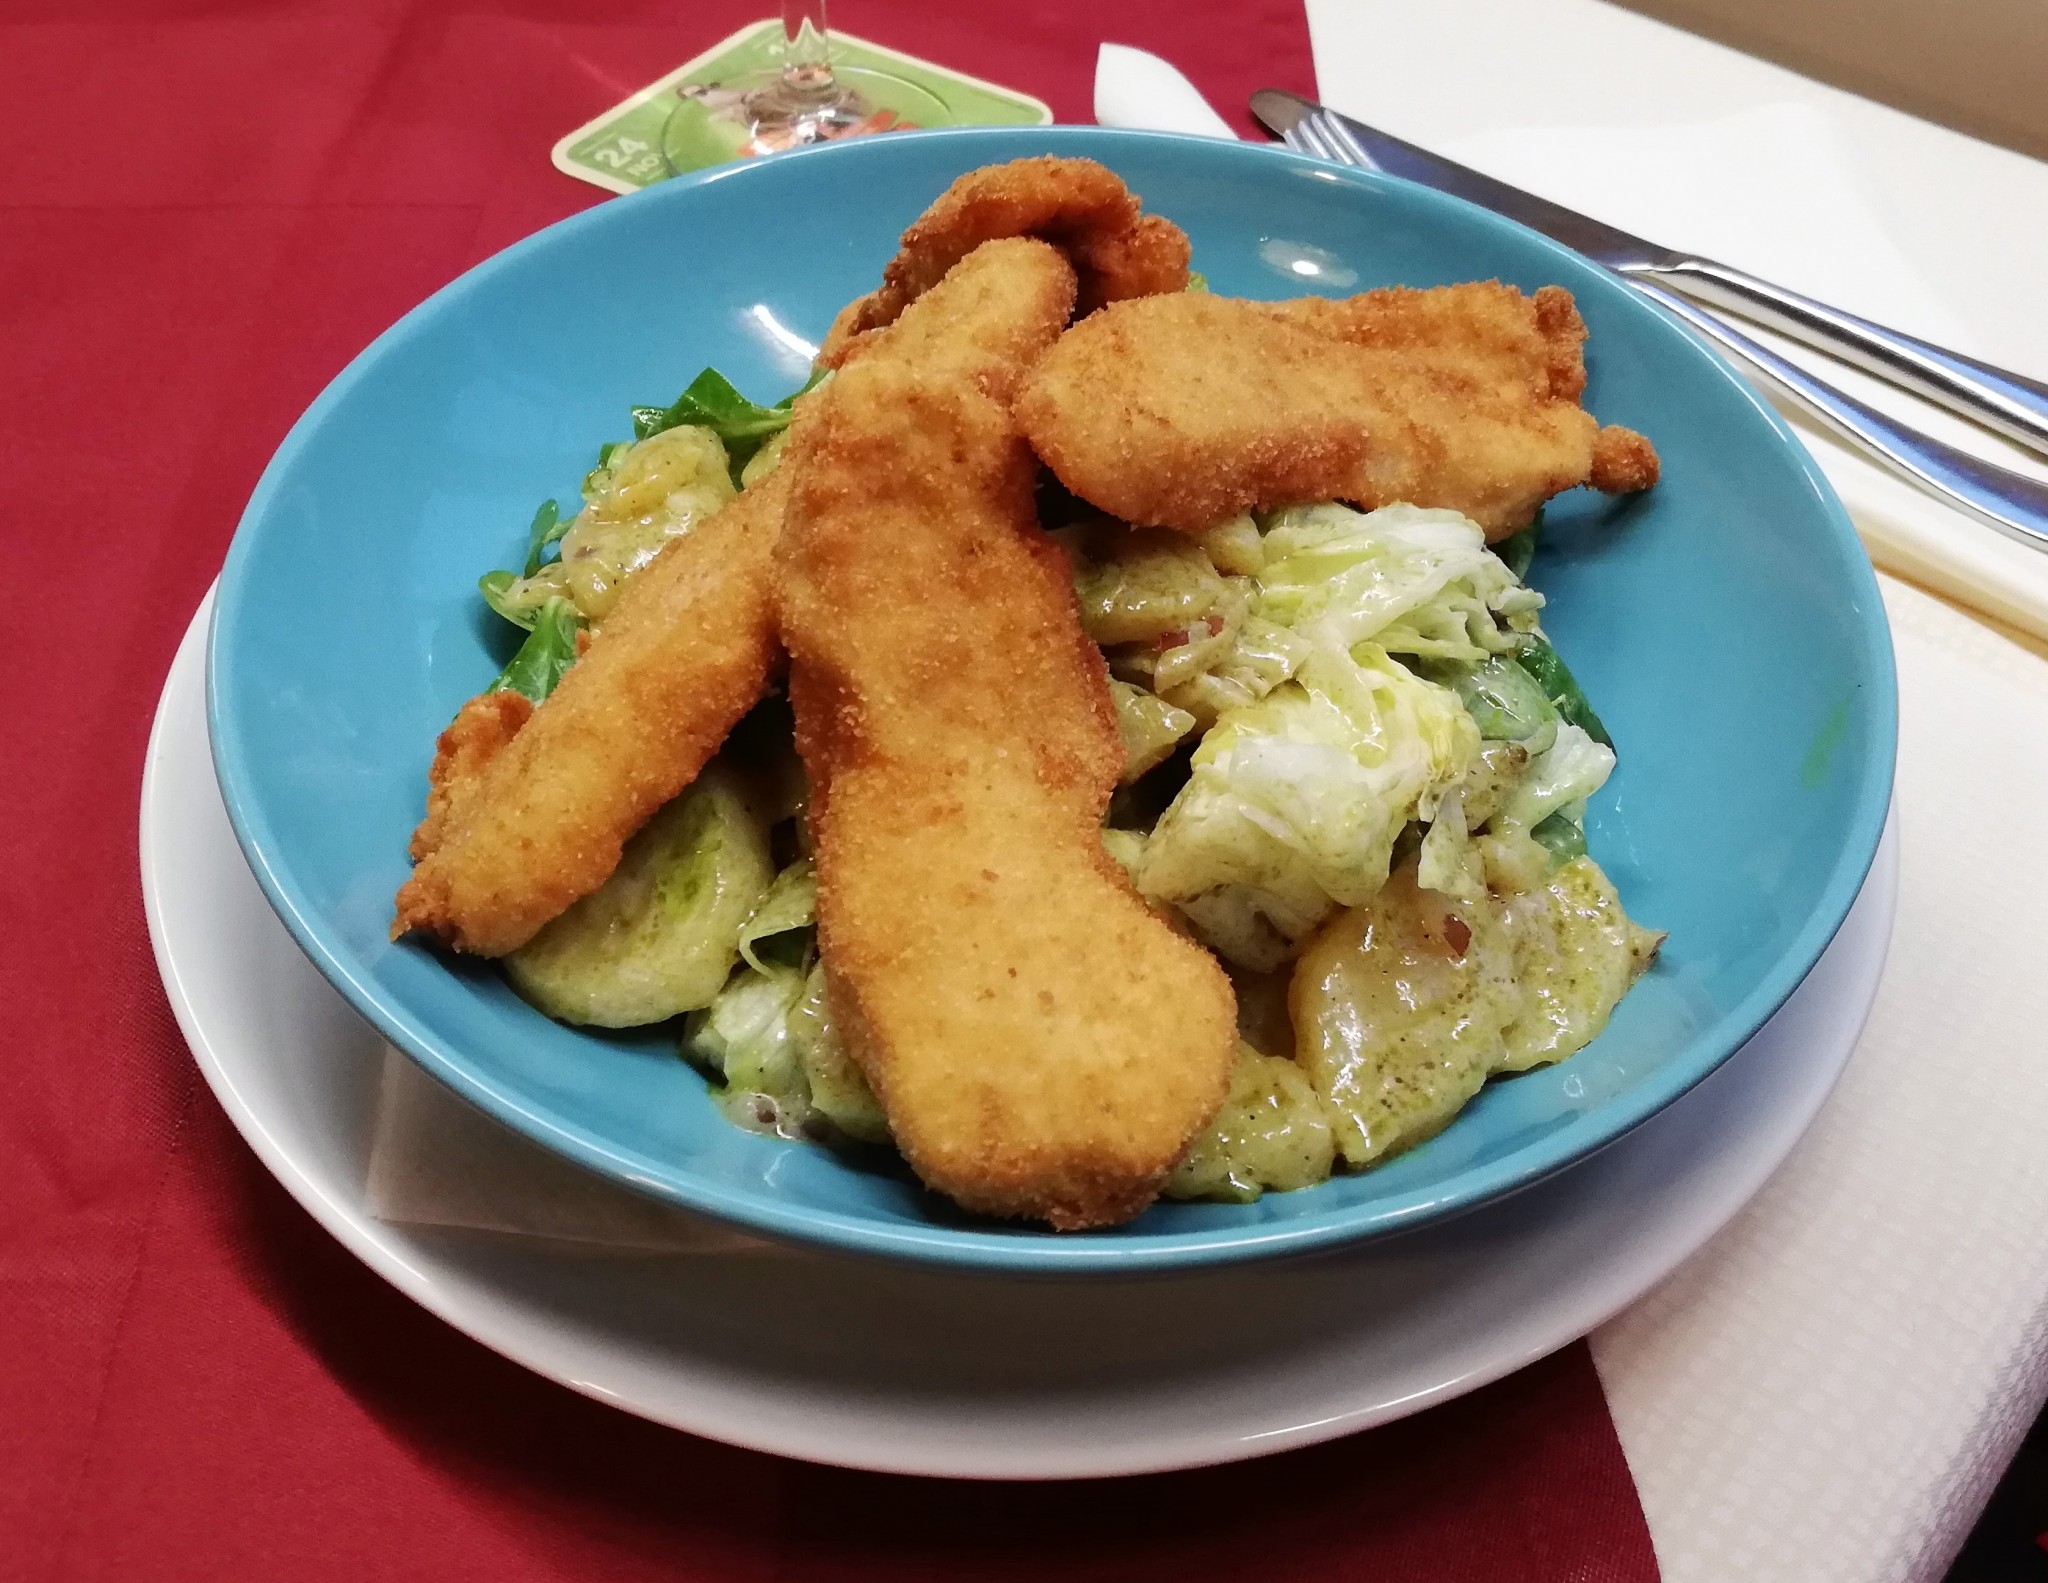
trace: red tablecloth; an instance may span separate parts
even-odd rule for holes
[[[961,1487],[808,1468],[655,1429],[521,1372],[410,1305],[328,1240],[252,1160],[202,1086],[158,986],[140,907],[134,833],[141,751],[160,680],[266,457],[319,387],[398,312],[498,247],[602,197],[547,166],[552,139],[766,7],[757,0],[577,5],[567,0],[165,0],[80,7],[12,0],[0,22],[0,457],[7,462],[13,626],[0,712],[0,827],[8,831],[0,1145],[0,1579],[711,1579],[1651,1578],[1655,1568],[1636,1498],[1582,1346],[1421,1420],[1253,1466],[1094,1485]],[[958,5],[939,0],[838,0],[835,23],[1047,97],[1063,120],[1088,120],[1094,45],[1105,34],[1173,57],[1229,112],[1257,85],[1313,86],[1299,0]]]

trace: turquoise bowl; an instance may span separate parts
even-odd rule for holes
[[[1705,1078],[1787,999],[1836,932],[1872,860],[1891,790],[1896,703],[1888,632],[1870,567],[1830,487],[1770,408],[1708,350],[1600,270],[1517,225],[1422,188],[1263,147],[1092,128],[916,133],[859,141],[679,178],[564,221],[488,260],[413,310],[352,363],[302,416],[265,472],[228,552],[210,640],[209,707],[215,765],[238,838],[269,899],[302,947],[359,1012],[434,1075],[515,1130],[626,1186],[775,1238],[962,1267],[1038,1272],[1133,1272],[1280,1256],[1410,1228],[1527,1186],[1617,1139]],[[1219,293],[1267,298],[1490,278],[1571,288],[1591,329],[1589,407],[1651,436],[1665,461],[1659,488],[1623,502],[1576,492],[1554,503],[1531,577],[1551,598],[1545,622],[1616,737],[1620,767],[1590,809],[1589,839],[1636,919],[1671,932],[1663,956],[1591,1046],[1562,1065],[1493,1084],[1442,1135],[1375,1170],[1247,1205],[1161,1204],[1115,1231],[1064,1236],[961,1216],[895,1169],[741,1131],[722,1119],[667,1033],[598,1036],[553,1024],[518,1000],[491,969],[386,938],[435,735],[506,655],[474,580],[515,557],[537,501],[572,497],[600,442],[625,433],[629,405],[666,401],[705,364],[763,400],[793,389],[837,308],[874,285],[901,229],[954,177],[973,166],[1045,151],[1099,158],[1193,238],[1195,264]]]

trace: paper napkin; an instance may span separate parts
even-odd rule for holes
[[[510,1131],[448,1090],[396,1049],[386,1046],[378,1094],[365,1199],[369,1214],[389,1222],[522,1235],[593,1248],[685,1254],[760,1252],[772,1246],[614,1185]]]

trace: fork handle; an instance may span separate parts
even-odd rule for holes
[[[1716,261],[1689,258],[1674,265],[1622,265],[1618,271],[1637,281],[1647,277],[1712,306],[1742,315],[1917,394],[2044,456],[2048,456],[2048,386],[1877,324]]]
[[[1888,417],[1794,365],[1683,296],[1632,272],[1628,283],[1724,351],[1731,352],[1764,376],[1764,380],[1907,480],[2031,548],[2048,551],[2048,486],[1971,455]]]

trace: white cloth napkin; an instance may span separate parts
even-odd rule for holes
[[[1911,586],[1884,579],[1903,693],[1897,796],[1902,840],[1901,896],[1890,960],[1869,1025],[1838,1089],[1788,1163],[1728,1229],[1649,1297],[1594,1335],[1594,1354],[1668,1583],[1866,1583],[1940,1578],[2048,1392],[2048,1001],[2037,959],[2048,934],[2048,843],[2032,832],[2030,799],[2048,779],[2048,664]]]

